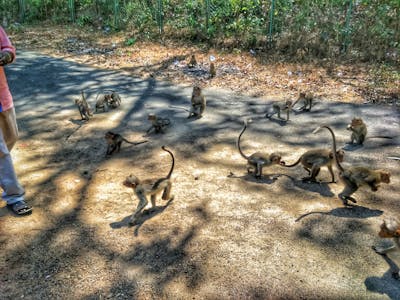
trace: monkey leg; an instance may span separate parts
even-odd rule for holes
[[[316,177],[319,173],[320,171],[320,167],[315,165],[313,165],[311,169],[312,170],[309,170],[310,177],[309,175],[309,177],[305,177],[301,180],[306,181],[313,182],[317,182]]]
[[[358,190],[358,186],[346,177],[345,176],[341,176],[341,178],[345,184],[345,187],[342,192],[338,195],[339,197],[342,201],[344,205],[347,205],[349,200],[355,203],[357,202],[351,195]]]
[[[335,180],[333,171],[332,166],[329,165],[327,166],[329,171],[331,175],[331,183],[335,183],[336,181]]]
[[[302,167],[308,172],[309,176],[311,172],[310,169],[304,166]]]
[[[396,246],[394,245],[392,245],[387,247],[377,246],[372,246],[372,249],[377,253],[381,255],[385,255],[389,252],[396,249]]]
[[[287,109],[287,116],[286,121],[289,121],[289,109]]]
[[[171,198],[170,194],[172,186],[171,182],[170,181],[169,179],[167,185],[165,188],[162,195],[162,199],[165,200],[169,200]]]
[[[142,193],[137,193],[138,199],[139,197],[139,202],[137,207],[135,211],[131,217],[129,223],[130,225],[134,225],[136,222],[138,216],[144,208],[148,204],[148,200],[147,200],[145,195]]]
[[[258,163],[257,164],[255,176],[257,178],[261,178],[262,176],[262,164]]]

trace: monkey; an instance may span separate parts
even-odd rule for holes
[[[296,162],[290,165],[282,165],[285,167],[293,167],[300,163],[302,164],[304,169],[307,171],[310,176],[302,178],[305,181],[316,182],[316,177],[319,174],[321,167],[326,166],[331,174],[331,183],[336,183],[332,167],[334,159],[334,154],[331,150],[327,149],[314,149],[304,152],[299,158]],[[344,159],[344,151],[340,149],[336,153],[337,158],[342,163]]]
[[[154,130],[154,132],[157,133],[164,133],[164,128],[170,125],[170,119],[166,118],[161,118],[156,116],[156,114],[149,114],[148,116],[148,120],[151,121],[152,124],[150,128],[146,131],[146,135],[150,133],[153,128]]]
[[[237,147],[240,154],[243,158],[247,160],[247,171],[249,174],[253,171],[254,176],[257,178],[262,178],[262,171],[263,167],[267,167],[273,164],[277,164],[282,165],[286,164],[281,160],[281,156],[277,153],[273,153],[269,154],[266,153],[256,152],[247,157],[242,151],[240,145],[240,140],[242,135],[247,127],[247,122],[244,122],[244,127],[241,132],[238,138],[237,143]]]
[[[266,116],[267,118],[271,118],[274,114],[278,114],[278,118],[282,119],[281,116],[281,112],[286,112],[287,116],[285,121],[289,121],[289,114],[291,110],[293,105],[291,100],[287,100],[286,99],[285,104],[273,104],[272,109],[273,110],[272,113],[268,114],[267,112]]]
[[[103,109],[103,112],[106,112],[108,109],[110,99],[111,101],[111,96],[107,94],[106,94],[99,96],[98,94],[96,98],[97,100],[95,106],[95,110],[97,113],[98,109]]]
[[[298,99],[293,103],[292,107],[294,107],[295,104],[301,100],[303,101],[303,106],[299,109],[302,111],[311,111],[312,105],[312,104],[314,97],[312,93],[308,92],[300,92],[299,95]],[[308,109],[307,107],[308,105]]]
[[[119,94],[117,92],[113,91],[112,92],[109,96],[108,94],[108,105],[112,107],[112,108],[116,108],[121,105],[121,98]]]
[[[212,78],[216,76],[216,70],[215,66],[213,62],[211,62],[210,65],[210,72],[209,70],[210,74],[210,78]]]
[[[105,135],[105,139],[106,139],[108,145],[107,147],[106,156],[110,155],[115,151],[119,152],[121,147],[122,142],[125,142],[133,145],[137,145],[148,142],[147,140],[134,143],[135,142],[131,142],[124,138],[120,134],[111,132],[112,131],[108,131]]]
[[[87,102],[85,98],[84,92],[82,89],[81,93],[82,97],[80,98],[75,99],[75,103],[77,106],[79,110],[82,120],[84,120],[88,121],[92,115],[93,115]]]
[[[347,127],[346,129],[352,132],[349,144],[353,144],[362,145],[366,139],[367,133],[367,127],[366,125],[360,117],[355,117]],[[393,137],[389,136],[369,136],[368,139],[373,138],[378,138],[393,139]]]
[[[172,200],[173,196],[170,195],[172,186],[171,176],[174,168],[175,160],[173,153],[164,146],[160,147],[165,151],[169,153],[172,159],[172,162],[170,170],[167,176],[162,178],[156,179],[147,179],[142,181],[139,178],[132,174],[127,177],[123,183],[124,186],[128,187],[133,189],[136,195],[139,199],[139,202],[135,211],[130,218],[129,225],[133,226],[136,222],[138,216],[144,208],[148,203],[147,195],[148,196],[150,195],[151,204],[152,206],[151,210],[155,208],[157,194],[163,191],[161,199],[166,200]]]
[[[201,118],[206,107],[206,99],[202,92],[202,91],[201,87],[196,85],[193,88],[191,100],[191,107],[190,109],[188,118],[190,118],[193,116],[200,118]]]
[[[366,185],[370,187],[373,192],[376,192],[380,186],[381,182],[388,184],[390,183],[390,179],[391,173],[384,170],[374,170],[367,167],[361,166],[352,166],[345,169],[341,166],[339,157],[337,156],[336,143],[336,138],[334,133],[332,129],[328,126],[324,125],[319,127],[312,132],[314,133],[318,132],[322,128],[327,129],[331,134],[333,142],[332,147],[332,153],[335,153],[335,159],[336,165],[339,170],[339,177],[345,186],[342,192],[338,196],[346,207],[348,204],[348,200],[354,203],[358,202],[350,196],[357,191],[359,187]]]
[[[392,218],[384,220],[380,227],[380,230],[378,234],[380,238],[392,238],[395,244],[388,246],[384,247],[380,246],[374,246],[372,247],[375,252],[381,255],[385,255],[389,252],[393,251],[397,249],[400,249],[400,226],[397,220],[396,220]],[[396,279],[400,279],[400,273],[398,267],[395,272],[392,272],[392,277]]]
[[[194,68],[197,64],[197,62],[194,54],[192,54],[191,58],[188,64],[189,69],[190,68]]]

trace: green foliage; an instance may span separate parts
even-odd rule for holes
[[[136,38],[132,37],[126,39],[124,44],[127,46],[131,46],[135,44],[136,42]]]
[[[273,0],[162,0],[162,6],[158,0],[74,0],[74,12],[76,22],[81,26],[94,26],[99,29],[107,24],[134,32],[136,36],[149,37],[159,35],[158,20],[162,16],[165,33],[175,38],[224,42],[230,40],[232,47],[248,47],[265,46],[266,36],[271,37],[276,51],[293,56],[301,53],[312,56],[325,57],[337,57],[345,41],[348,48],[347,54],[366,60],[396,61],[400,55],[400,0],[275,0],[274,11],[271,15],[271,4]],[[19,5],[15,5],[15,0],[3,0],[3,6],[11,9],[0,8],[3,16],[10,21],[17,21],[23,5],[25,23],[48,20],[60,23],[71,22],[71,9],[66,0],[18,0]],[[268,36],[271,20],[272,36]]]

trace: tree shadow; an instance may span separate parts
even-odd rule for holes
[[[229,178],[233,178],[242,179],[248,182],[258,183],[267,184],[271,184],[275,182],[281,175],[282,174],[263,174],[260,178],[256,178],[253,174],[237,175],[233,174],[235,173],[229,172],[231,173],[226,176]]]
[[[134,234],[136,236],[138,236],[140,227],[148,220],[163,212],[171,203],[174,199],[175,198],[171,198],[164,206],[156,206],[153,208],[147,209],[142,211],[139,218],[137,220],[133,226],[129,224],[130,219],[132,215],[132,214],[129,215],[123,218],[121,221],[110,223],[110,227],[114,229],[119,229],[123,227],[135,227]]]
[[[385,272],[383,276],[379,277],[375,276],[366,278],[364,283],[368,291],[387,295],[391,299],[399,299],[398,295],[400,294],[400,284],[399,280],[394,278],[393,274],[398,272],[399,268],[393,260],[386,255],[381,255],[389,266],[389,270]]]
[[[317,214],[329,215],[332,216],[344,218],[355,218],[362,219],[379,216],[383,214],[383,211],[380,210],[370,209],[366,207],[354,205],[348,205],[350,206],[332,209],[331,211],[321,211],[309,212],[305,214],[302,215],[295,220],[295,222],[297,222],[306,217],[310,215]]]

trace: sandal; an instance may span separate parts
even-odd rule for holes
[[[9,209],[17,215],[21,215],[20,216],[29,214],[32,212],[32,208],[23,201],[20,201],[13,204],[7,204],[8,209]]]

